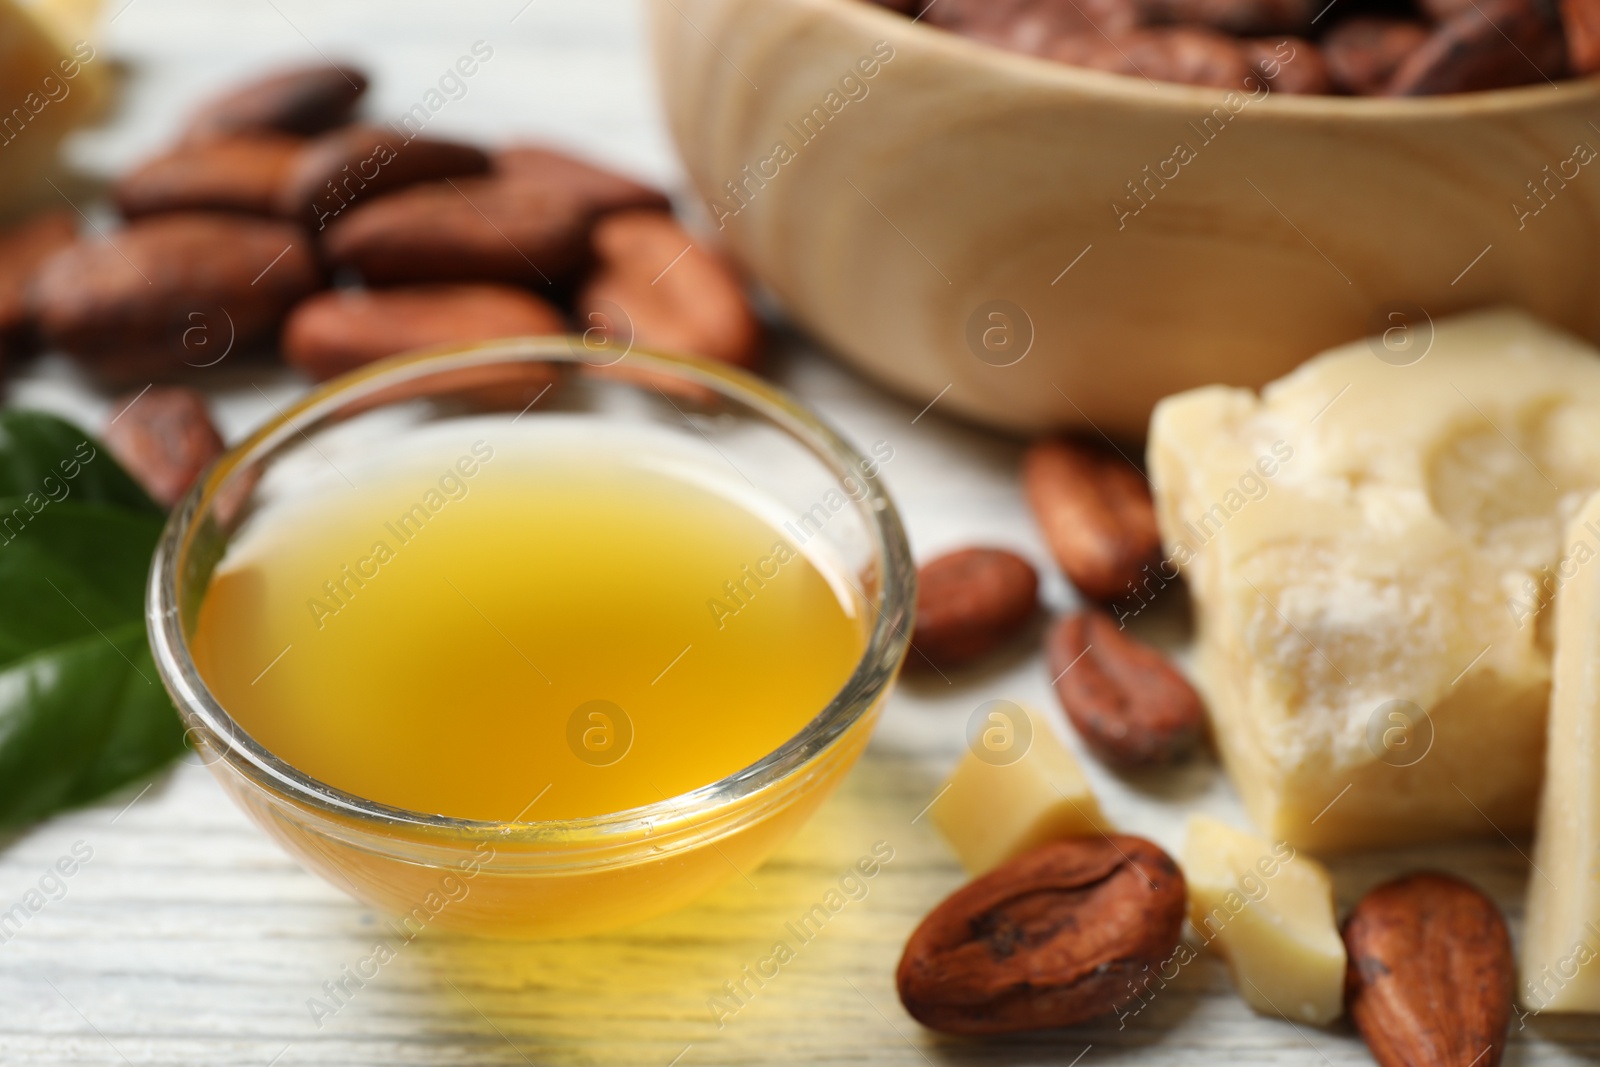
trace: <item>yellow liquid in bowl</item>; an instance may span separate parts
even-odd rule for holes
[[[853,588],[811,547],[724,485],[622,451],[551,454],[514,441],[480,439],[415,451],[300,499],[261,512],[230,548],[204,598],[192,642],[197,668],[222,707],[261,745],[297,769],[358,797],[422,813],[500,822],[557,820],[612,813],[665,800],[721,779],[774,751],[822,710],[846,681],[863,652],[867,629]]]

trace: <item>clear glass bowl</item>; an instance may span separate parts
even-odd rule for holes
[[[750,375],[707,362],[637,351],[599,356],[578,340],[523,339],[396,358],[328,383],[285,411],[219,460],[173,512],[155,555],[148,589],[147,622],[158,668],[200,754],[236,804],[310,870],[413,929],[430,926],[497,936],[565,937],[609,929],[669,911],[758,865],[800,826],[860,756],[907,648],[915,600],[915,573],[899,515],[876,479],[877,466],[794,400]],[[607,815],[562,821],[485,822],[403,810],[343,792],[289,765],[252,739],[210,693],[191,656],[190,639],[209,583],[231,540],[252,517],[286,496],[272,471],[341,449],[371,457],[421,427],[465,419],[581,419],[584,433],[647,425],[710,463],[729,463],[840,560],[868,610],[865,651],[842,689],[793,738],[727,778],[663,801]]]

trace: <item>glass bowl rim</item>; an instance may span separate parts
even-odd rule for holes
[[[229,472],[355,400],[446,371],[512,363],[556,363],[594,366],[595,346],[579,337],[527,337],[431,348],[387,358],[323,383],[275,415],[212,463],[170,513],[153,556],[146,594],[146,628],[160,678],[190,731],[217,745],[217,757],[265,792],[305,805],[324,815],[378,829],[409,830],[429,837],[531,844],[621,844],[640,833],[666,844],[660,832],[701,826],[811,767],[883,699],[910,645],[909,627],[916,597],[916,574],[900,514],[876,477],[860,477],[869,460],[820,417],[780,389],[747,372],[709,359],[630,348],[624,356],[651,372],[707,387],[752,411],[806,449],[838,480],[850,475],[866,492],[853,500],[871,534],[882,600],[864,648],[849,677],[824,707],[779,747],[726,777],[659,801],[617,812],[571,819],[495,821],[452,817],[388,805],[340,789],[303,772],[256,742],[225,710],[199,674],[182,627],[179,593],[192,539]],[[619,378],[618,382],[643,390],[648,385]],[[397,402],[435,394],[425,390]]]

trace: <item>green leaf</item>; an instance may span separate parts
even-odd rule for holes
[[[112,458],[103,445],[67,421],[39,412],[8,410],[0,411],[0,497],[72,500],[79,503],[101,504],[162,517],[163,511]]]
[[[142,621],[68,642],[0,669],[0,826],[18,826],[93,800],[164,765],[184,750],[184,731],[157,676]]]
[[[14,827],[93,800],[155,770],[184,751],[183,729],[154,669],[143,620],[145,579],[162,524],[161,512],[100,445],[66,422],[34,412],[0,411],[0,827]]]
[[[14,534],[4,530],[4,517],[25,506],[15,498],[0,498],[0,587],[6,601],[20,610],[0,611],[0,666],[93,631],[91,627],[107,628],[142,619],[146,574],[162,524],[160,518],[95,505],[47,504]]]

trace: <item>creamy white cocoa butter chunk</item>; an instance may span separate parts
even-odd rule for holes
[[[1190,920],[1203,942],[1227,959],[1238,993],[1255,1011],[1322,1026],[1342,1015],[1347,954],[1336,923],[1331,879],[1325,867],[1285,842],[1274,842],[1238,830],[1210,817],[1195,815],[1189,821],[1181,863],[1187,884]]]
[[[1554,677],[1546,755],[1546,770],[1529,882],[1518,987],[1519,1000],[1531,1011],[1600,1012],[1600,497],[1591,498],[1569,526],[1565,540],[1567,563],[1555,570],[1558,585],[1554,610]]]
[[[1520,312],[1492,310],[1416,326],[1408,348],[1365,340],[1324,353],[1261,392],[1212,386],[1167,398],[1154,412],[1148,453],[1166,558],[1188,578],[1198,615],[1200,680],[1224,760],[1254,819],[1268,836],[1314,850],[1517,833],[1531,828],[1542,774],[1550,677],[1549,607],[1563,565],[1565,524],[1600,480],[1600,352]]]
[[[980,708],[969,734],[969,749],[933,801],[929,815],[966,870],[976,876],[1049,841],[1110,831],[1083,770],[1070,750],[1038,713],[1004,701],[993,701],[991,711]]]

